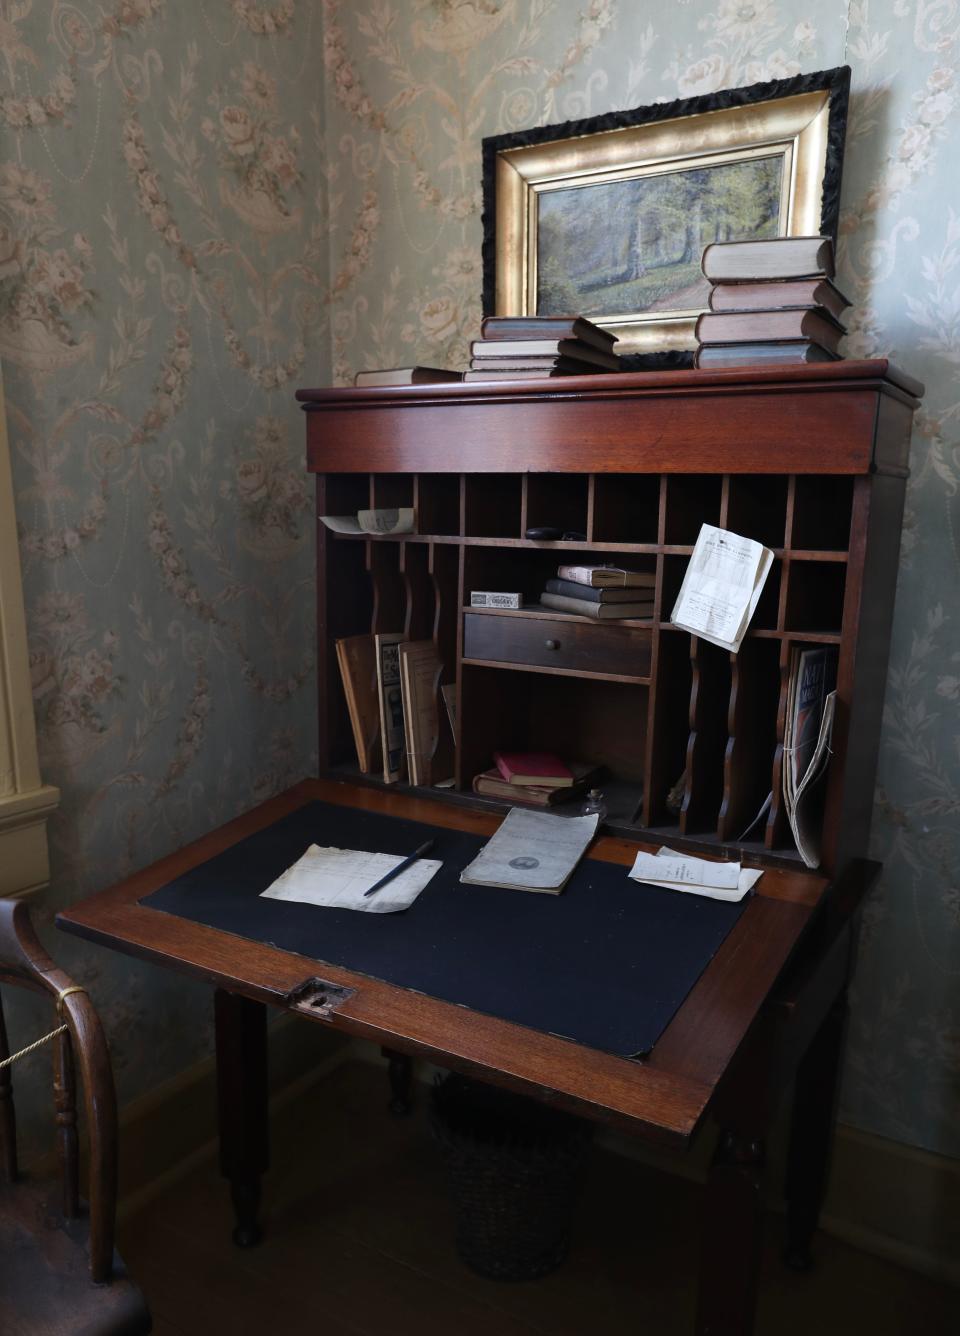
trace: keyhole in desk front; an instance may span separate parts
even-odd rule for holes
[[[560,650],[560,641],[553,639],[547,639],[545,642],[545,647],[549,650]]]

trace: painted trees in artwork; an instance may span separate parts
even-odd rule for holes
[[[712,241],[776,236],[780,203],[781,159],[772,157],[541,193],[538,214],[538,313],[622,314],[659,308],[696,309],[706,288],[699,269],[703,248]]]

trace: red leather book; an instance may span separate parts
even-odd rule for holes
[[[550,753],[514,753],[494,752],[493,758],[497,768],[505,780],[514,785],[532,785],[555,788],[566,787],[574,783],[574,774],[557,755]]]

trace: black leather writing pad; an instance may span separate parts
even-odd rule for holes
[[[560,896],[460,885],[459,875],[485,841],[481,837],[351,808],[317,802],[308,804],[144,898],[144,905],[246,938],[296,953],[624,1057],[647,1054],[747,905],[727,903],[635,883],[623,866],[584,859]],[[392,914],[371,914],[260,898],[260,894],[312,844],[407,854],[431,835],[436,843],[429,856],[444,864],[410,910]]]

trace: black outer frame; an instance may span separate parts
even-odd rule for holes
[[[851,69],[845,65],[830,69],[658,104],[483,138],[482,145],[483,234],[482,251],[482,309],[485,316],[493,313],[495,297],[496,255],[496,191],[495,170],[498,153],[513,149],[735,107],[746,106],[810,92],[826,91],[830,92],[825,173],[822,188],[821,235],[837,240],[842,170],[847,123]],[[625,356],[622,360],[623,369],[667,369],[693,366],[693,351]]]

